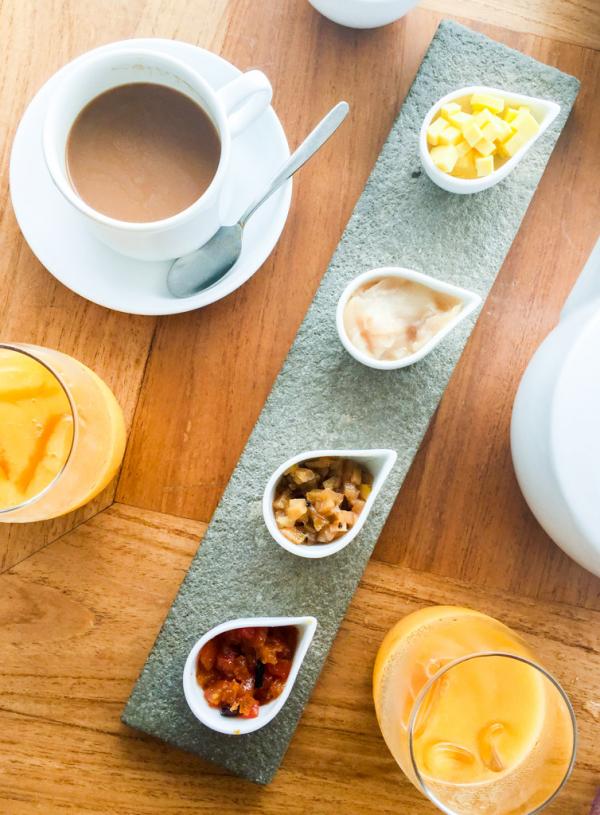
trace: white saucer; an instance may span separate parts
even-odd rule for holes
[[[53,185],[43,158],[41,132],[48,99],[65,66],[42,87],[28,106],[15,135],[10,162],[10,190],[15,215],[25,238],[35,255],[54,277],[76,293],[102,306],[127,313],[150,315],[165,315],[193,310],[223,298],[247,281],[260,267],[274,248],[286,222],[291,200],[291,181],[262,206],[245,228],[242,255],[227,276],[210,288],[190,298],[176,299],[170,296],[166,287],[167,262],[145,262],[128,258],[117,253],[98,241],[86,230],[79,217]],[[283,128],[273,109],[269,108],[243,133],[233,141],[231,173],[225,195],[227,223],[234,223],[248,205],[268,184],[289,155],[289,149]],[[163,39],[138,39],[102,46],[98,51],[116,50],[132,44],[154,48],[183,60],[200,72],[213,87],[219,88],[240,74],[238,69],[217,55],[186,43]]]

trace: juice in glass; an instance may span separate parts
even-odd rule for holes
[[[111,390],[92,370],[66,354],[37,346],[0,344],[0,522],[27,522],[44,520],[62,515],[78,508],[96,496],[114,477],[122,460],[125,447],[125,426],[122,411]]]
[[[501,623],[481,613],[463,608],[445,606],[425,608],[403,618],[384,638],[376,659],[373,681],[374,702],[381,731],[392,754],[408,778],[444,812],[453,815],[530,815],[540,811],[559,791],[571,771],[575,754],[576,735],[574,715],[569,700],[559,684],[536,662],[534,654],[518,635]]]

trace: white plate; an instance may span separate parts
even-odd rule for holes
[[[10,186],[13,208],[23,234],[32,251],[53,276],[76,293],[102,306],[127,313],[150,315],[165,315],[193,310],[219,300],[239,287],[257,271],[274,248],[286,222],[291,200],[291,181],[268,201],[249,222],[245,230],[242,253],[237,263],[225,278],[206,290],[186,299],[171,298],[166,287],[166,274],[170,262],[146,262],[124,257],[96,240],[86,229],[80,218],[54,186],[45,165],[42,150],[41,130],[48,100],[65,66],[40,89],[26,110],[15,136],[10,160]],[[231,172],[223,195],[228,224],[235,222],[247,206],[266,186],[289,155],[289,149],[283,128],[273,109],[269,108],[242,134],[233,141]],[[183,42],[161,39],[138,39],[102,46],[98,51],[116,50],[133,44],[153,48],[181,59],[200,72],[213,87],[220,88],[242,72],[217,55]]]

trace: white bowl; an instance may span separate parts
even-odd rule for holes
[[[321,13],[332,21],[348,27],[362,29],[379,27],[399,19],[417,4],[418,0],[309,0],[310,4]]]
[[[560,105],[552,101],[485,86],[470,86],[453,91],[436,102],[425,116],[419,138],[419,150],[421,161],[426,173],[432,181],[446,191],[461,194],[468,194],[482,191],[493,186],[505,178],[523,158],[560,112]],[[538,132],[509,159],[490,175],[473,179],[464,179],[455,177],[438,169],[431,158],[427,141],[427,129],[442,106],[457,99],[470,96],[475,93],[487,93],[502,97],[509,106],[527,105],[540,125]]]
[[[274,540],[287,551],[304,558],[316,559],[335,554],[346,547],[358,534],[363,527],[376,498],[396,461],[397,453],[390,449],[373,449],[371,450],[315,450],[303,452],[292,457],[275,470],[267,483],[263,496],[263,516],[267,527]],[[302,461],[321,457],[341,457],[350,459],[365,466],[373,476],[372,490],[356,523],[350,530],[332,542],[327,544],[302,545],[294,544],[283,535],[276,524],[273,503],[276,487],[281,477],[288,468]]]
[[[422,359],[432,351],[456,326],[480,305],[481,297],[474,292],[445,282],[426,274],[399,267],[383,267],[368,271],[357,276],[345,288],[338,302],[336,313],[336,326],[341,341],[348,353],[358,361],[369,367],[381,370],[393,370],[409,366]],[[350,341],[344,325],[344,312],[349,299],[354,292],[369,282],[388,277],[407,280],[421,284],[433,290],[458,298],[462,303],[462,309],[422,347],[414,353],[398,360],[378,360],[362,352]]]
[[[198,720],[211,729],[218,732],[231,735],[241,735],[253,732],[265,726],[278,714],[288,698],[317,627],[317,619],[311,616],[301,617],[266,617],[244,618],[228,621],[212,628],[198,640],[191,650],[186,661],[183,674],[183,687],[186,700],[192,712]],[[224,717],[218,709],[210,706],[204,697],[204,692],[196,679],[196,668],[198,655],[203,646],[217,635],[239,627],[269,627],[296,626],[299,635],[296,650],[294,654],[290,673],[280,696],[268,703],[260,706],[259,715],[252,719],[244,719],[240,717]]]

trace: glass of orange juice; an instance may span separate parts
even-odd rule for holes
[[[114,477],[123,458],[126,434],[122,411],[112,391],[94,372],[75,359],[58,351],[31,345],[0,343],[0,522],[20,523],[50,519],[77,509],[97,495]]]
[[[380,647],[374,667],[373,692],[378,722],[387,745],[408,779],[446,815],[531,815],[540,811],[559,793],[573,766],[576,747],[576,722],[570,701],[558,682],[537,661],[532,651],[516,633],[493,618],[466,608],[440,606],[422,609],[404,618],[388,632]]]

